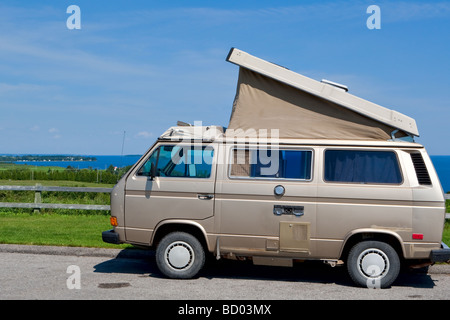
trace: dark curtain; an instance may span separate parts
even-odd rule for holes
[[[383,183],[398,184],[402,182],[402,177],[399,168],[397,158],[394,152],[386,151],[366,151],[344,150],[327,150],[325,153],[325,181],[364,183]]]

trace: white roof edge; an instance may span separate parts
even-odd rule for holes
[[[224,128],[220,126],[210,125],[212,126],[197,126],[173,126],[169,128],[163,133],[160,135],[159,139],[180,140],[184,139],[191,140],[191,139],[198,140],[205,140],[212,141],[222,136],[224,132]]]
[[[393,141],[389,140],[385,141],[379,140],[340,140],[318,139],[303,139],[289,138],[271,139],[269,138],[263,139],[255,137],[232,137],[222,136],[215,140],[215,142],[222,143],[233,143],[250,145],[269,146],[278,146],[282,149],[284,145],[323,146],[330,146],[334,145],[337,146],[368,147],[384,147],[389,148],[393,147],[402,148],[425,148],[421,143],[398,140]]]
[[[251,70],[319,97],[335,103],[375,120],[395,128],[402,130],[407,133],[414,136],[419,136],[418,128],[414,119],[409,117],[394,110],[389,109],[355,96],[328,84],[320,82],[302,75],[280,66],[256,57],[236,48],[232,48],[227,56],[226,61]]]

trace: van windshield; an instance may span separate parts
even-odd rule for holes
[[[162,145],[157,148],[150,156],[146,163],[141,167],[137,174],[141,176],[150,176],[152,163],[155,168],[155,176],[166,177],[181,177],[204,178],[209,178],[211,174],[211,167],[214,150],[210,147],[188,145],[184,146],[176,145]]]

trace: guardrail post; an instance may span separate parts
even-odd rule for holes
[[[35,186],[37,187],[35,193],[34,203],[37,204],[43,203],[42,202],[42,191],[39,187],[42,185],[38,183],[37,182]],[[40,213],[40,208],[38,207],[39,208],[34,208],[34,213]]]

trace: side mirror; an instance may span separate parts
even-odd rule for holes
[[[156,174],[156,168],[154,163],[151,163],[150,172],[150,180],[153,180],[155,178]]]

